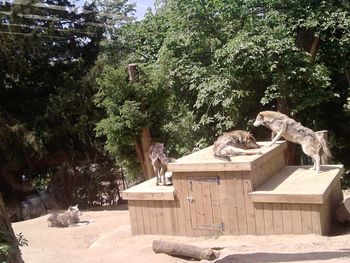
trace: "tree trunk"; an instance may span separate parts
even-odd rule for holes
[[[155,176],[151,161],[149,157],[149,150],[152,143],[152,139],[151,134],[149,128],[143,128],[141,134],[141,143],[143,152],[144,164],[147,171],[147,174],[145,174],[145,178],[148,179],[150,179],[154,177]]]
[[[218,258],[218,252],[215,251],[210,248],[202,248],[190,245],[164,241],[162,240],[154,240],[152,245],[154,253],[164,253],[173,256],[179,256],[200,260],[204,259],[205,260],[212,260]]]
[[[141,136],[140,138],[135,140],[135,146],[137,155],[141,168],[143,175],[146,180],[149,179],[153,178],[155,176],[149,156],[149,149],[152,143],[152,139],[150,129],[145,127],[146,128],[142,128],[141,132]],[[135,64],[130,64],[128,65],[128,69],[129,79],[130,83],[136,82],[137,78],[137,65]]]
[[[9,254],[7,258],[3,258],[3,254],[0,254],[0,261],[3,262],[3,261],[7,263],[23,263],[20,250],[18,246],[18,242],[15,235],[7,216],[3,200],[1,194],[0,195],[0,245],[4,244],[10,246],[10,249]]]

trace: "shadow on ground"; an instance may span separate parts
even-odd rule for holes
[[[335,222],[332,226],[330,234],[330,236],[335,236],[346,235],[350,234],[350,222],[343,223]]]
[[[322,260],[326,262],[331,259],[341,258],[345,258],[350,259],[350,250],[345,250],[343,251],[337,251],[319,252],[297,253],[267,253],[263,252],[257,253],[239,254],[229,255],[221,259],[216,260],[215,263],[262,263],[267,262],[265,263],[280,262],[298,262],[314,260]]]

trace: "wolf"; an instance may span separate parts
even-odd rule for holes
[[[261,147],[256,143],[255,139],[251,133],[241,130],[235,130],[230,132],[226,132],[219,136],[215,142],[213,149],[215,158],[222,159],[226,161],[231,161],[230,157],[234,156],[243,155],[253,155],[262,154],[261,151],[246,151],[249,149],[256,149]]]
[[[158,185],[167,185],[172,183],[168,183],[166,181],[166,176],[165,176],[167,169],[167,164],[171,162],[174,162],[176,160],[173,158],[169,158],[165,153],[165,148],[164,143],[155,142],[150,146],[149,153],[149,157],[151,160],[152,166],[156,175],[157,178],[156,183]]]
[[[288,141],[295,143],[300,144],[304,153],[312,158],[314,165],[310,169],[320,172],[320,161],[324,164],[328,163],[332,156],[326,141],[322,134],[314,131],[302,125],[298,122],[279,112],[271,111],[263,111],[258,114],[254,123],[252,124],[256,127],[262,125],[270,129],[276,135],[268,146],[272,145],[278,140],[283,137]]]
[[[80,218],[79,218],[82,214],[78,207],[78,205],[74,206],[69,206],[69,208],[64,212],[60,214],[58,213],[54,213],[48,217],[49,224],[48,222],[49,227],[68,227],[76,224],[80,222]]]

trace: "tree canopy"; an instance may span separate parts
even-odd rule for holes
[[[349,4],[341,1],[230,1],[218,0],[183,1],[170,0],[159,2],[155,14],[148,13],[142,21],[125,25],[117,35],[107,42],[100,59],[104,65],[99,81],[99,89],[97,104],[106,109],[108,117],[98,124],[98,133],[107,135],[107,149],[117,154],[125,162],[136,155],[130,144],[123,144],[131,134],[137,134],[140,130],[140,122],[150,128],[155,139],[165,141],[173,154],[185,153],[213,142],[216,135],[231,129],[252,129],[252,121],[258,111],[265,109],[282,110],[300,120],[312,129],[330,129],[335,147],[338,140],[337,136],[349,128],[332,127],[334,117],[347,118],[348,113],[343,107],[347,102],[349,83],[346,79],[349,74],[349,65],[350,37],[348,29],[349,21]],[[125,65],[129,63],[137,63],[144,72],[137,84],[129,85]],[[338,158],[339,148],[334,147],[335,155]],[[312,58],[311,49],[315,50],[316,58]],[[141,111],[142,105],[147,105],[147,111]],[[122,151],[127,151],[130,155],[121,155]],[[111,55],[111,50],[118,54]],[[339,158],[345,160],[340,153]],[[111,89],[115,90],[107,94]]]

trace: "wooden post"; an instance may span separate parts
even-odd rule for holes
[[[218,258],[218,252],[215,251],[210,248],[202,248],[190,245],[183,244],[172,242],[165,241],[161,240],[154,240],[152,245],[154,253],[164,253],[173,256],[181,256],[193,259],[202,260],[202,259],[207,260],[212,260]]]
[[[137,155],[142,171],[143,175],[146,180],[149,179],[153,178],[155,176],[149,156],[149,149],[152,143],[152,139],[150,130],[146,127],[145,127],[141,129],[141,134],[140,138],[136,138],[135,141],[135,146]],[[137,65],[135,64],[129,64],[128,67],[129,80],[131,84],[132,83],[136,82],[137,78]]]
[[[5,243],[5,244],[10,246],[10,252],[7,258],[2,258],[1,254],[0,257],[0,261],[2,262],[13,263],[24,263],[22,257],[21,259],[21,254],[16,237],[9,221],[6,213],[4,203],[1,194],[0,195],[0,243]]]

